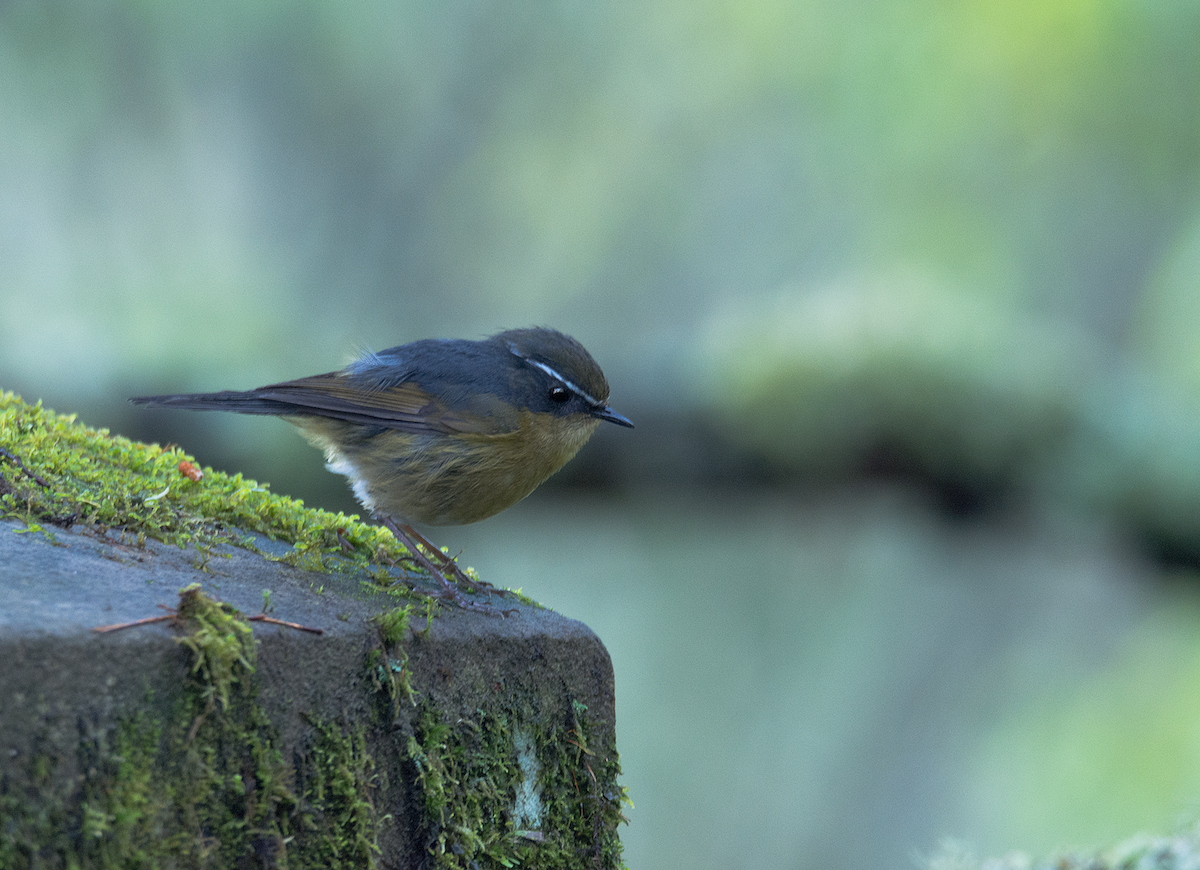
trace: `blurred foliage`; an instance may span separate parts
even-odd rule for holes
[[[1200,862],[1200,829],[1194,827],[1175,836],[1138,835],[1101,852],[1083,851],[1060,854],[1036,861],[1022,851],[995,858],[979,859],[963,844],[952,842],[946,844],[941,852],[923,865],[930,870],[1189,870]]]
[[[1200,554],[1200,394],[1190,395],[1177,379],[1157,378],[1109,352],[1077,324],[1032,318],[1023,307],[985,296],[964,295],[913,272],[869,276],[833,284],[817,292],[779,294],[775,299],[729,305],[714,315],[693,367],[703,375],[701,391],[724,438],[806,478],[842,480],[863,473],[912,475],[950,493],[952,507],[969,509],[998,502],[1097,514],[1138,535],[1160,555],[1194,561]]]
[[[783,295],[759,305],[741,304],[715,316],[699,357],[707,362],[708,394],[729,438],[746,444],[780,464],[811,473],[842,474],[883,449],[934,474],[997,481],[1036,471],[1078,424],[1080,398],[1089,376],[1089,346],[1068,330],[1056,330],[988,297],[962,295],[914,274],[888,274],[833,284],[815,293]]]
[[[725,301],[825,286],[838,276],[911,263],[961,294],[1013,299],[1035,318],[1049,311],[1119,352],[1134,318],[1148,347],[1173,320],[1169,312],[1140,315],[1145,283],[1195,223],[1200,130],[1191,120],[1200,97],[1200,9],[1190,2],[889,0],[727,3],[554,4],[216,4],[15,0],[0,8],[0,145],[0,238],[4,238],[5,366],[23,381],[38,379],[76,396],[119,384],[133,366],[189,377],[273,377],[337,357],[360,341],[379,347],[428,334],[478,334],[499,326],[552,321],[625,361],[619,375],[650,401],[652,374],[668,376],[708,314]],[[67,346],[52,360],[38,350],[51,334]]]
[[[1194,596],[1174,595],[1144,617],[1128,636],[1105,671],[1051,696],[1038,697],[999,717],[980,741],[970,768],[971,794],[965,799],[983,816],[1001,809],[1006,819],[1005,840],[1024,849],[1041,850],[1104,843],[1119,831],[1155,830],[1164,820],[1196,817],[1196,783],[1200,781],[1200,700],[1194,690],[1200,677],[1200,616]]]
[[[1200,213],[1198,212],[1175,240],[1169,244],[1161,260],[1157,263],[1142,292],[1136,317],[1132,325],[1133,351],[1146,367],[1159,376],[1178,386],[1192,396],[1200,396],[1200,343],[1197,339],[1196,325],[1200,322]]]

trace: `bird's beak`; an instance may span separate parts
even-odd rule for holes
[[[634,424],[625,417],[606,405],[592,409],[591,414],[595,417],[599,419],[615,423],[622,426],[630,428],[634,428]]]

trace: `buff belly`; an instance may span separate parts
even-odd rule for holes
[[[523,499],[578,452],[600,422],[592,417],[536,415],[526,411],[521,414],[520,426],[514,431],[496,434],[424,432],[418,434],[318,417],[287,417],[309,441],[325,452],[328,469],[347,477],[357,498],[368,509],[407,523],[434,525],[464,525],[490,517]]]

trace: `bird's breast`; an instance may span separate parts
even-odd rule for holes
[[[393,429],[375,429],[322,418],[315,421],[294,420],[308,439],[325,451],[329,469],[347,476],[357,497],[368,508],[410,523],[433,525],[464,525],[490,517],[524,498],[575,455],[589,438],[600,421],[587,415],[556,416],[522,410],[515,430],[498,434],[464,433],[411,433]]]

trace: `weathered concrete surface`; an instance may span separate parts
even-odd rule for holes
[[[427,633],[424,618],[415,615],[402,645],[408,661],[404,669],[414,692],[394,722],[380,722],[378,688],[370,686],[368,656],[381,647],[379,632],[369,618],[399,603],[353,577],[303,571],[237,548],[222,547],[210,557],[149,541],[144,548],[54,528],[55,542],[14,522],[0,522],[0,781],[9,795],[31,788],[29,759],[36,754],[52,758],[55,787],[68,789],[79,777],[80,739],[110,733],[116,722],[141,709],[162,716],[191,665],[190,652],[176,641],[180,631],[163,622],[100,635],[93,628],[161,614],[160,606],[175,607],[181,587],[200,582],[206,594],[251,615],[262,612],[264,590],[270,590],[270,616],[324,630],[321,636],[257,622],[259,701],[277,730],[284,760],[303,753],[313,738],[312,719],[340,722],[346,730],[365,729],[370,750],[384,769],[375,809],[394,818],[379,830],[382,867],[423,866],[430,858],[430,819],[422,815],[414,767],[406,751],[418,707],[447,723],[473,721],[490,712],[521,726],[569,735],[572,712],[584,704],[590,729],[590,771],[608,756],[615,766],[613,676],[609,656],[598,638],[584,625],[552,612],[494,598],[494,602],[520,611],[505,619],[442,606]]]

